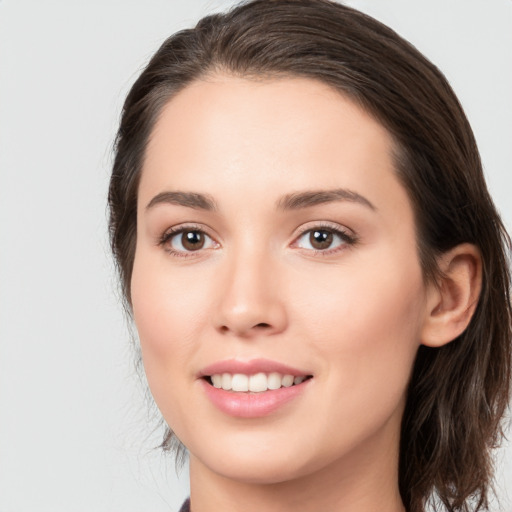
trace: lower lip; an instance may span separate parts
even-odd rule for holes
[[[216,388],[203,379],[201,379],[202,386],[207,396],[210,400],[219,410],[228,415],[243,418],[254,418],[266,416],[271,414],[302,394],[312,379],[308,379],[300,384],[268,391],[256,393],[246,392],[234,392]]]

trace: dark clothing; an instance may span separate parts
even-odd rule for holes
[[[190,501],[188,498],[183,504],[179,512],[190,512]]]

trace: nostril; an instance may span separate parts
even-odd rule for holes
[[[259,322],[261,323],[255,324],[247,329],[240,329],[240,331],[230,327],[229,325],[221,325],[219,328],[220,332],[226,334],[233,332],[243,336],[248,335],[252,329],[253,332],[264,331],[268,331],[272,329],[272,324],[264,322]]]

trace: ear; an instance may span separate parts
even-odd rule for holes
[[[438,260],[441,278],[436,282],[429,285],[427,292],[427,304],[425,320],[423,326],[421,344],[432,347],[439,347],[450,342],[459,336],[467,328],[478,303],[482,282],[482,267],[480,251],[473,244],[461,244],[441,256]]]

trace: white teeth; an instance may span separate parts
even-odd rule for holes
[[[254,375],[250,376],[249,381],[249,391],[254,392],[261,392],[267,390],[267,375],[263,373],[259,373]]]
[[[295,377],[289,374],[284,375],[277,372],[273,372],[266,374],[261,372],[250,376],[243,374],[233,374],[227,373],[211,375],[211,382],[215,388],[221,388],[227,391],[244,392],[263,392],[269,390],[275,390],[284,387],[288,387],[302,383],[307,378],[304,376],[299,376]]]
[[[232,380],[232,385],[231,389],[234,391],[241,392],[245,392],[249,390],[249,378],[247,375],[241,374],[234,374]]]
[[[282,377],[279,373],[275,372],[268,374],[267,385],[268,389],[275,390],[280,388],[281,386],[282,381]]]
[[[294,383],[294,377],[291,375],[284,375],[282,379],[282,386],[287,387],[289,387],[293,385]]]
[[[227,373],[223,373],[221,379],[221,383],[222,389],[227,390],[231,390],[232,384],[232,375]]]
[[[222,375],[218,374],[211,376],[213,386],[217,388],[221,388],[222,386]]]

